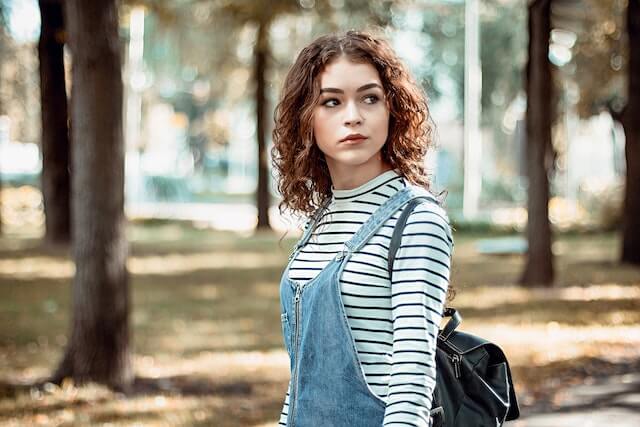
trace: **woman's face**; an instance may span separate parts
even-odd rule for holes
[[[344,175],[360,175],[372,178],[379,174],[384,165],[379,151],[387,139],[389,124],[389,112],[380,77],[374,66],[368,63],[354,63],[343,55],[327,65],[319,76],[321,89],[320,98],[313,111],[313,131],[318,147],[324,154],[335,186],[337,178],[343,182],[352,180]],[[359,139],[345,140],[346,137],[361,134]]]

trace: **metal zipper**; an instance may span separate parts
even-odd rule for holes
[[[291,421],[290,425],[293,427],[295,422],[294,409],[295,411],[295,405],[297,398],[297,390],[298,356],[298,346],[300,323],[300,310],[299,303],[301,295],[302,286],[298,285],[296,288],[296,292],[294,298],[295,322],[294,349],[294,363],[293,378],[292,380],[294,389],[292,393],[293,399],[291,399],[290,406]]]
[[[293,390],[290,396],[290,403],[288,420],[292,421],[289,426],[294,427],[295,421],[295,405],[297,397],[298,381],[297,382],[298,366],[298,347],[300,324],[300,303],[302,288],[304,284],[296,286],[296,292],[294,298],[295,322],[294,347],[294,365],[292,381]],[[348,252],[348,249],[344,249],[337,255],[337,259],[340,260],[345,257]]]

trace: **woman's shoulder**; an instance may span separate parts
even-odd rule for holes
[[[436,195],[432,190],[410,183],[406,183],[412,197],[421,197],[421,203],[418,204],[414,210],[414,212],[425,212],[429,211],[439,214],[448,220],[448,216],[444,204],[444,198],[440,195]]]
[[[413,197],[420,197],[421,201],[413,210],[407,218],[407,225],[419,226],[421,229],[430,228],[437,230],[439,233],[443,233],[449,241],[453,244],[452,229],[449,217],[441,199],[434,195],[432,191],[410,184],[410,189]]]

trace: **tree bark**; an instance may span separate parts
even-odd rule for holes
[[[258,175],[256,197],[256,202],[258,214],[257,229],[271,229],[268,213],[270,203],[269,184],[270,184],[266,142],[266,133],[267,125],[266,121],[268,117],[266,90],[266,80],[267,60],[269,55],[268,34],[269,24],[265,22],[259,22],[255,50],[254,76],[256,84],[255,100],[256,104],[257,131],[258,149]]]
[[[68,376],[81,383],[89,380],[105,384],[113,388],[127,390],[132,383],[133,375],[130,353],[129,321],[130,301],[126,263],[128,249],[125,234],[124,195],[124,147],[122,114],[123,88],[121,73],[120,44],[118,33],[118,10],[116,0],[89,1],[67,0],[65,4],[65,14],[72,56],[72,88],[71,101],[73,166],[72,187],[73,254],[76,267],[73,288],[71,335],[64,357],[52,378],[56,383]]]
[[[621,262],[640,265],[640,0],[628,0],[627,23],[629,54],[628,75],[628,101],[622,114],[621,120],[625,133],[626,179],[622,226],[622,239]]]
[[[42,128],[42,186],[45,216],[45,242],[52,244],[68,244],[71,238],[70,217],[70,201],[69,144],[67,121],[67,101],[63,57],[63,50],[65,35],[62,3],[61,0],[40,0],[41,30],[38,51],[40,70]]]
[[[553,259],[551,248],[551,229],[548,216],[549,190],[548,168],[546,164],[547,152],[551,146],[551,100],[552,92],[550,63],[548,59],[551,11],[550,6],[551,0],[536,0],[529,3],[529,37],[527,73],[526,149],[527,153],[528,195],[528,218],[526,231],[528,243],[525,269],[520,280],[521,284],[528,286],[540,285],[551,286],[554,278]]]

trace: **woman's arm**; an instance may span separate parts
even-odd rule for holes
[[[384,426],[431,426],[431,420],[429,414],[436,376],[435,361],[436,340],[448,288],[453,241],[447,216],[443,209],[432,203],[427,202],[419,205],[409,216],[394,263],[391,281],[393,332],[393,350],[390,382],[384,421]]]

